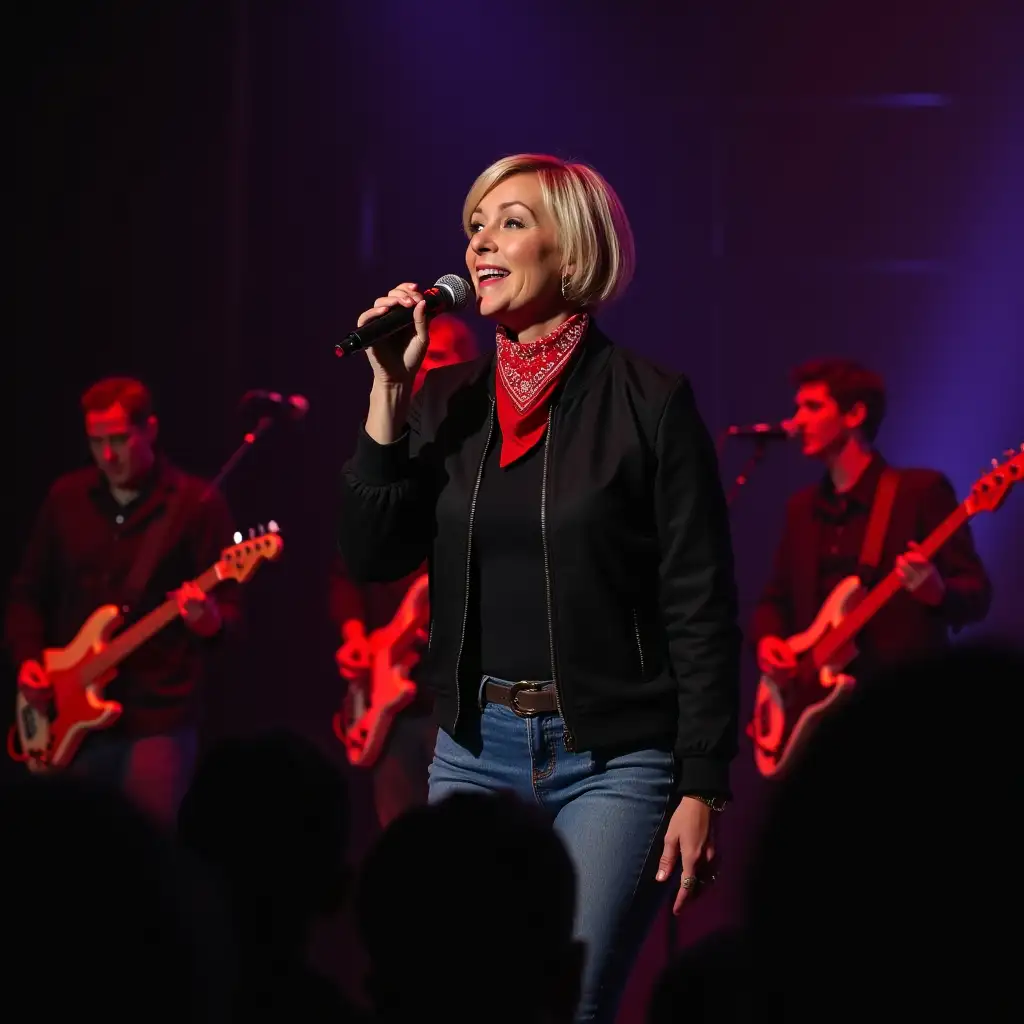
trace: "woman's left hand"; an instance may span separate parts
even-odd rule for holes
[[[673,904],[673,913],[678,915],[687,899],[695,896],[703,883],[713,880],[711,865],[715,854],[711,824],[713,812],[709,806],[696,798],[684,796],[669,823],[664,842],[663,852],[659,862],[656,880],[663,883],[670,877],[677,861],[681,862],[680,888]]]

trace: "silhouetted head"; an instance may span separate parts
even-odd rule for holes
[[[286,731],[246,738],[235,738],[222,742],[202,759],[193,782],[183,800],[177,820],[182,844],[210,866],[226,888],[242,941],[299,948],[305,944],[310,926],[318,915],[330,913],[342,903],[347,885],[346,851],[350,828],[348,796],[344,781],[335,765],[311,743]]]
[[[564,845],[546,820],[510,795],[456,794],[437,804],[411,810],[391,823],[366,860],[356,900],[359,924],[370,961],[368,988],[378,1011],[387,1019],[444,1019],[450,1021],[571,1021],[578,1001],[583,948],[573,938],[576,892],[575,872]],[[529,964],[519,978],[517,964]]]
[[[1007,946],[996,932],[1017,927],[1022,854],[1016,813],[1024,790],[1019,752],[1024,656],[1017,650],[980,645],[961,647],[897,667],[855,688],[819,726],[788,777],[780,783],[754,865],[748,894],[752,941],[763,986],[775,986],[787,1020],[806,1020],[822,1012],[823,999],[839,996],[848,1011],[893,1004],[883,988],[916,1002],[934,998],[939,1005],[969,990],[972,1001],[998,993],[999,960]]]
[[[185,1021],[222,1021],[229,996],[230,936],[223,913],[159,828],[117,792],[101,790],[69,774],[50,776],[30,776],[0,788],[0,815],[7,854],[3,907],[9,942],[4,958],[5,1002],[25,1016],[41,1020],[101,1019],[108,1024],[144,1020],[169,1024]]]

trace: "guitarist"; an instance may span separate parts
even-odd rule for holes
[[[105,689],[105,697],[123,703],[124,713],[111,728],[90,733],[68,768],[120,789],[163,822],[172,822],[180,796],[188,783],[196,751],[197,698],[207,660],[216,640],[239,615],[237,588],[227,583],[215,597],[204,593],[191,581],[216,561],[233,532],[228,509],[219,491],[202,500],[203,483],[173,467],[156,449],[158,425],[148,388],[133,378],[107,378],[88,389],[81,400],[89,449],[95,466],[64,475],[53,484],[39,512],[10,591],[5,621],[5,644],[18,669],[18,687],[35,708],[45,711],[53,694],[41,660],[44,648],[67,645],[93,611],[104,604],[130,604],[129,623],[175,594],[182,619],[151,638],[120,665],[115,679]],[[145,580],[133,580],[133,568],[140,559],[152,566]],[[138,593],[132,600],[124,591],[129,587]]]
[[[760,670],[782,684],[791,677],[797,660],[784,638],[807,628],[834,587],[847,576],[858,574],[868,521],[886,462],[873,445],[886,411],[885,385],[879,375],[847,359],[829,359],[807,363],[794,371],[796,413],[788,426],[801,442],[804,456],[821,462],[826,470],[820,482],[796,493],[789,501],[782,538],[776,553],[773,570],[754,613],[751,636]],[[904,589],[866,625],[856,641],[859,655],[844,671],[857,679],[905,658],[932,652],[949,644],[949,633],[986,617],[991,597],[990,583],[966,524],[942,547],[930,563],[916,546],[960,504],[951,483],[939,472],[927,469],[902,469],[899,474],[878,566],[865,582],[869,587],[895,566]]]
[[[382,828],[408,808],[425,803],[427,795],[427,770],[433,756],[437,730],[428,693],[418,687],[415,700],[398,715],[382,755],[372,769],[375,811]],[[368,637],[373,631],[386,625],[391,621],[411,586],[426,572],[426,564],[397,582],[358,585],[349,578],[340,556],[336,556],[331,572],[330,593],[330,615],[343,640],[335,655],[339,672],[350,684],[365,680],[368,668]],[[478,353],[475,338],[463,321],[453,315],[440,315],[429,323],[429,348],[414,383],[414,394],[418,391],[430,369],[475,358]],[[415,682],[415,665],[409,676]]]

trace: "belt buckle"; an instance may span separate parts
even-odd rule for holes
[[[538,716],[541,712],[537,711],[533,711],[521,708],[518,703],[518,694],[523,691],[538,691],[543,689],[543,684],[536,681],[520,681],[512,684],[509,689],[509,708],[518,716],[522,718],[532,718]]]

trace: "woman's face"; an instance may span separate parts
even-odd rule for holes
[[[563,270],[555,222],[544,204],[537,174],[532,172],[517,174],[502,181],[481,199],[471,218],[471,233],[466,256],[467,267],[476,290],[478,310],[484,316],[499,322],[520,335],[532,328],[544,328],[553,320],[563,319],[567,309],[560,289]]]

